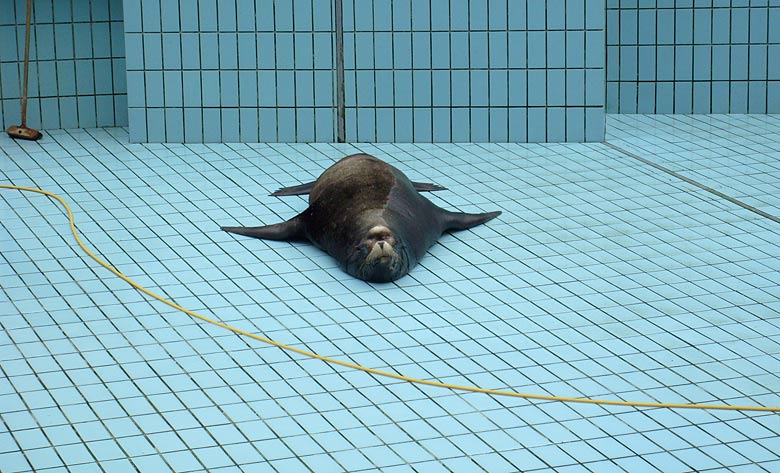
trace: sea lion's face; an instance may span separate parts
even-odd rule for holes
[[[378,225],[371,228],[357,246],[351,258],[347,263],[347,271],[360,279],[370,282],[390,282],[406,274],[408,267],[406,253],[402,243],[393,233],[390,229],[382,225]]]

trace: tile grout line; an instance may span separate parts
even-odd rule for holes
[[[726,200],[742,208],[757,214],[762,217],[767,218],[777,223],[780,223],[780,217],[778,217],[763,211],[740,200],[723,193],[715,189],[683,175],[661,165],[646,159],[636,154],[622,148],[607,141],[604,141],[603,144],[625,155],[641,162],[676,178],[710,193],[718,197]]]

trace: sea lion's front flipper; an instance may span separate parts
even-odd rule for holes
[[[309,194],[315,185],[316,181],[314,181],[309,183],[293,186],[281,188],[269,195],[274,196],[283,196],[300,195],[304,195]]]
[[[447,190],[447,188],[435,184],[429,183],[425,183],[413,182],[414,189],[420,192],[427,191],[432,191]]]
[[[473,214],[445,211],[443,217],[444,231],[453,230],[463,230],[468,229],[486,222],[496,217],[501,214],[501,211],[487,212],[489,213]]]
[[[305,226],[301,218],[297,216],[287,221],[267,226],[249,227],[220,227],[224,231],[241,235],[262,239],[284,241],[299,241],[306,240]]]

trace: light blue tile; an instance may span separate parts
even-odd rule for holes
[[[162,40],[161,35],[153,35],[145,34],[143,37],[143,69],[147,70],[151,69],[155,69],[157,70],[162,69],[163,65],[162,56]]]
[[[600,142],[604,140],[605,118],[604,110],[599,108],[586,108],[585,113],[585,137],[586,141],[595,142]]]
[[[357,132],[357,141],[365,142],[386,141],[377,137],[377,114],[374,108],[359,108],[356,110],[357,116],[357,120],[356,124]]]
[[[768,80],[780,80],[780,44],[769,44],[768,47],[767,76]]]
[[[585,0],[586,28],[591,29],[603,29],[604,25],[604,16],[605,4],[604,0]]]
[[[710,44],[712,36],[712,11],[707,9],[694,9],[693,14],[693,42],[696,44]]]
[[[234,69],[238,68],[238,35],[234,33],[221,33],[218,35],[219,51],[218,49],[219,65],[219,69]]]
[[[730,113],[730,101],[729,82],[725,81],[712,81],[712,113]]]
[[[198,15],[198,30],[202,32],[212,32],[217,31],[217,0],[204,0],[199,2],[197,11]]]
[[[89,95],[91,96],[77,97],[78,115],[78,126],[84,128],[91,128],[97,126],[96,105],[95,95]]]
[[[674,85],[672,82],[658,82],[656,85],[656,96],[655,113],[664,114],[668,114],[673,113]]]
[[[202,33],[199,35],[200,47],[200,68],[205,69],[215,70],[219,69],[219,50],[218,37],[217,33]]]
[[[374,12],[374,31],[388,31],[392,30],[392,19],[393,21],[392,3],[388,0],[385,0],[377,2],[373,2]]]
[[[447,108],[433,108],[433,137],[434,141],[448,142],[451,141],[451,109]]]
[[[331,71],[314,71],[314,94],[315,106],[323,106],[330,107],[333,103],[333,79]]]
[[[76,60],[75,66],[76,93],[79,95],[94,95],[95,91],[95,70],[93,61],[87,60]]]
[[[546,63],[548,68],[563,68],[567,66],[566,61],[566,35],[564,31],[547,32],[547,39],[546,43],[547,47],[547,54]]]
[[[220,71],[213,71],[205,70],[200,73],[201,79],[201,87],[202,107],[219,107],[221,91],[220,86]],[[186,100],[186,91],[185,93],[185,98]],[[185,106],[187,104],[185,100]]]
[[[566,140],[566,110],[562,107],[551,107],[547,109],[547,137],[546,141],[553,142],[562,142]]]
[[[528,68],[543,68],[547,66],[546,62],[547,58],[545,52],[547,48],[547,33],[543,32],[532,32],[534,31],[528,33]]]
[[[470,91],[470,105],[474,107],[485,107],[489,105],[489,90],[488,71],[484,70],[472,70],[470,74],[469,81],[471,90]]]
[[[56,56],[58,60],[67,59],[72,59],[75,57],[74,44],[74,25],[70,24],[54,24],[54,35],[56,39]]]
[[[162,56],[160,59],[160,67],[163,67],[167,69],[178,69],[182,67],[182,62],[181,39],[179,34],[164,33],[162,36]]]
[[[542,106],[546,105],[547,93],[547,75],[545,70],[529,70],[527,79],[528,83],[528,106]],[[511,92],[510,94],[510,101],[511,99]]]
[[[412,88],[413,94],[412,101],[415,106],[432,106],[432,75],[431,71],[421,70],[412,71]],[[380,90],[377,90],[377,100],[380,101]],[[382,103],[386,102],[388,100],[384,99]],[[378,73],[376,77],[380,77]]]
[[[107,58],[111,57],[110,41],[106,40],[110,38],[110,27],[109,23],[92,23],[91,26],[91,37],[92,41],[91,46],[92,55],[88,53],[89,49],[86,49],[87,53],[84,57]]]
[[[528,120],[527,127],[527,138],[529,142],[545,142],[547,137],[546,134],[546,126],[547,122],[546,111],[544,108],[528,108],[527,113]]]
[[[585,66],[589,68],[603,68],[605,62],[604,41],[604,33],[597,31],[587,31],[585,41]]]
[[[674,86],[675,102],[674,107],[674,113],[681,113],[688,114],[692,113],[693,91],[691,82],[681,82],[677,81]]]
[[[747,113],[756,114],[762,114],[767,113],[767,106],[768,100],[766,82],[752,81],[748,83],[748,102]]]
[[[95,97],[96,105],[96,126],[101,127],[110,127],[118,125],[115,115],[114,97],[110,95],[99,95]]]
[[[657,62],[656,78],[660,81],[667,81],[674,80],[675,69],[674,68],[675,61],[674,60],[675,48],[672,46],[659,46],[656,52]]]
[[[454,142],[470,142],[470,130],[471,126],[470,119],[470,112],[468,108],[451,108],[451,140]]]
[[[548,70],[546,83],[547,91],[546,105],[555,107],[566,105],[566,71],[561,69],[562,70]]]
[[[126,64],[127,70],[143,70],[144,66],[143,61],[144,61],[142,35],[136,34],[128,34],[126,38],[126,43],[127,57]]]
[[[747,70],[748,71],[748,45],[736,45],[732,44],[730,52],[730,78],[732,81],[739,80],[748,80]]]
[[[296,89],[295,74],[293,71],[289,71],[279,70],[276,75],[276,93],[278,105],[282,107],[290,107],[295,106]],[[262,97],[263,87],[261,83],[261,99]]]
[[[585,106],[585,71],[580,69],[571,69],[566,71],[565,82],[566,105],[571,106]]]
[[[121,23],[115,22],[110,23],[110,43],[112,51],[113,58],[124,58],[126,54],[125,51],[125,35],[124,31],[121,26]]]
[[[296,102],[298,107],[314,107],[314,86],[313,82],[314,76],[312,71],[297,71],[295,74],[296,96]],[[313,116],[313,111],[309,111],[308,113]]]
[[[165,114],[164,120],[165,136],[165,141],[170,142],[184,142],[185,138],[184,131],[184,116],[182,108],[167,108],[164,110]]]
[[[130,129],[129,138],[130,142],[143,142],[147,141],[146,120],[146,116],[145,109],[140,108],[128,107],[128,117],[130,125]]]
[[[201,73],[198,71],[190,71],[186,70],[182,72],[183,94],[183,105],[186,107],[198,107],[202,105],[202,90]]]
[[[469,67],[480,69],[488,67],[489,50],[488,45],[488,32],[472,32],[469,36],[469,53],[470,57],[469,62]]]
[[[472,107],[470,120],[471,122],[470,141],[482,143],[489,141],[489,110],[486,108],[480,108]]]
[[[259,141],[259,116],[257,108],[239,108],[239,117],[240,141],[244,143],[253,143]]]
[[[239,112],[238,108],[221,108],[221,122],[222,126],[220,142],[235,143],[240,140],[240,128],[235,125],[235,124],[239,123]]]
[[[450,35],[447,33],[435,32],[431,34],[431,55],[432,67],[435,69],[449,69],[451,65],[450,62]]]
[[[239,82],[238,71],[222,70],[219,75],[220,105],[224,107],[238,107],[239,103]]]
[[[711,95],[711,84],[708,82],[693,82],[693,113],[709,113],[711,109],[710,97]]]
[[[712,80],[728,80],[730,76],[730,62],[723,60],[717,60],[712,62]],[[712,49],[712,58],[727,58],[730,54],[730,46],[714,45]]]
[[[726,44],[730,42],[731,32],[731,18],[730,9],[712,9],[712,40],[714,44]]]
[[[128,0],[123,2],[124,11],[123,12],[123,20],[125,31],[129,33],[133,33],[142,31],[141,24],[141,0]],[[64,6],[68,6],[65,2],[55,2],[54,5]],[[55,8],[55,14],[58,14],[59,10]]]
[[[636,80],[639,68],[638,61],[638,48],[633,46],[621,46],[619,52],[620,56],[619,61],[620,65],[619,67],[620,81],[627,81]]]
[[[522,70],[509,70],[509,105],[513,107],[524,106],[528,105],[527,96],[528,86],[528,82],[527,72]],[[533,89],[535,94],[537,89]],[[434,94],[436,93],[436,89],[434,89]]]
[[[181,31],[180,19],[179,0],[160,0],[160,14],[163,32],[172,32]]]
[[[693,51],[691,46],[681,46],[679,45],[675,47],[674,55],[675,53],[674,66],[674,74],[675,80],[692,80],[693,56]]]
[[[239,71],[238,76],[238,84],[239,106],[244,107],[256,107],[259,105],[258,98],[258,92],[257,73],[254,71]]]
[[[584,32],[580,31],[568,31],[564,34],[566,35],[565,48],[565,64],[567,68],[580,68],[584,67],[585,51],[582,46],[584,43]]]
[[[504,143],[509,141],[509,109],[502,107],[493,107],[488,110],[489,116],[489,135],[487,141],[494,143]]]
[[[693,80],[711,80],[712,63],[711,59],[712,49],[708,44],[704,46],[694,46],[693,53]]]
[[[573,108],[571,107],[566,109],[566,140],[572,142],[580,142],[585,141],[585,108]]]
[[[222,141],[222,132],[221,111],[217,108],[204,108],[202,112],[202,125],[203,141],[207,143],[216,143]]]
[[[218,31],[225,32],[233,32],[237,30],[237,16],[236,8],[237,4],[236,0],[217,0],[217,10],[218,14],[217,19],[218,23],[217,27]]]
[[[730,39],[731,43],[747,43],[749,40],[749,9],[739,8],[732,8],[730,11],[730,16],[731,32]]]
[[[332,49],[331,38],[329,34],[321,33],[314,33],[314,69],[331,69],[332,65],[332,56],[333,58]]]
[[[639,21],[639,10],[623,9],[619,11],[619,25],[614,25],[619,28],[619,38],[617,42],[612,44],[631,45],[637,44],[639,40],[638,37],[639,32],[636,26]]]
[[[146,107],[162,107],[165,103],[163,92],[163,76],[162,71],[147,71],[144,75],[144,90],[146,94],[145,103]]]
[[[374,42],[372,33],[365,32],[355,33],[355,69],[372,69],[374,66],[374,57],[373,53],[374,49]],[[377,40],[380,41],[389,39],[387,34],[378,36]],[[386,64],[392,60],[391,58],[384,58],[385,64]],[[390,46],[385,42],[384,47]]]
[[[449,97],[453,106],[468,106],[470,98],[469,99],[470,90],[469,75],[468,71],[460,70],[453,70],[451,73],[450,92]],[[436,100],[436,95],[434,95],[434,103],[437,105],[442,105],[445,103]]]
[[[509,105],[509,99],[508,92],[509,80],[508,71],[494,70],[489,71],[489,105],[492,107],[504,107]]]
[[[161,31],[160,0],[144,0],[141,2],[142,18],[142,26],[144,32],[157,32]]]
[[[767,79],[768,75],[767,67],[770,60],[768,54],[768,46],[754,44],[749,46],[748,51],[748,79],[752,81],[754,80],[758,81]]]
[[[260,135],[260,142],[275,142],[278,140],[277,135],[277,122],[276,109],[266,108],[261,108],[259,117]]]
[[[146,118],[147,130],[147,140],[150,142],[166,142],[166,123],[164,110],[161,108],[147,108]]]

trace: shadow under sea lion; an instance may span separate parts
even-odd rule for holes
[[[488,221],[500,215],[500,211],[477,214],[453,212],[438,207],[418,192],[446,189],[432,184],[413,183],[398,169],[370,155],[356,154],[342,159],[330,167],[314,182],[280,189],[271,195],[278,196],[309,194],[309,206],[300,214],[285,222],[260,227],[221,227],[224,231],[262,239],[288,241],[309,241],[335,258],[343,270],[355,277],[370,282],[390,282],[402,277],[410,271],[444,232],[467,229]]]

